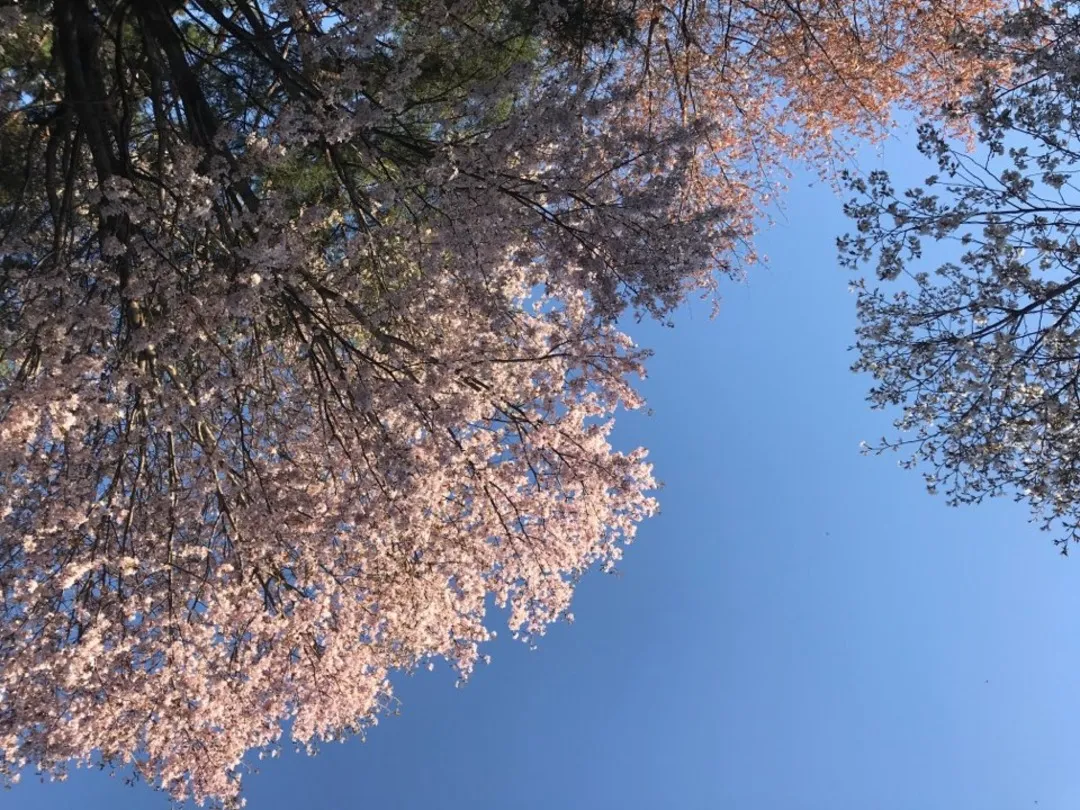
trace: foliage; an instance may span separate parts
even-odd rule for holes
[[[882,442],[880,448],[910,446],[914,451],[908,465],[925,462],[933,469],[925,475],[931,492],[942,488],[952,503],[972,503],[1008,493],[1030,504],[1043,528],[1054,533],[1063,553],[1080,535],[1080,248],[1077,238],[1080,210],[1076,181],[1080,127],[1080,87],[1077,83],[1080,5],[1061,2],[1046,8],[1032,6],[1010,16],[998,35],[983,43],[981,53],[1011,60],[1011,73],[988,82],[955,112],[976,118],[980,150],[968,153],[928,123],[921,128],[920,151],[938,162],[939,172],[922,186],[897,195],[884,172],[850,180],[859,197],[848,206],[859,232],[840,241],[845,262],[850,268],[871,261],[884,287],[858,281],[858,369],[870,372],[877,382],[869,397],[877,407],[901,405],[904,412],[895,425],[907,436]],[[928,239],[954,247],[951,257],[931,273],[917,267]]]
[[[533,636],[567,612],[574,582],[591,565],[611,566],[654,505],[644,451],[616,452],[607,439],[615,409],[640,405],[630,382],[646,357],[614,324],[626,312],[665,318],[692,292],[707,293],[750,258],[751,226],[783,160],[833,156],[835,131],[872,132],[896,100],[927,110],[959,97],[981,66],[958,55],[956,43],[983,30],[986,0],[760,0],[666,4],[633,0],[339,0],[29,0],[0,9],[0,586],[0,763],[12,780],[26,765],[59,775],[69,761],[127,765],[181,799],[235,801],[244,753],[277,745],[286,727],[301,745],[363,730],[391,699],[387,674],[443,656],[467,677],[488,637],[487,600],[509,608],[510,627]]]

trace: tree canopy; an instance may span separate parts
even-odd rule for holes
[[[867,134],[883,124],[894,102],[930,112],[962,98],[984,66],[959,46],[984,35],[995,7],[989,0],[682,0],[673,4],[640,0],[29,0],[0,7],[0,770],[13,780],[25,766],[60,775],[70,761],[126,766],[178,797],[218,803],[236,801],[244,753],[276,746],[286,730],[300,745],[362,731],[392,699],[387,675],[443,657],[467,677],[488,638],[488,600],[508,609],[510,627],[530,637],[567,613],[575,580],[590,567],[614,565],[639,522],[656,509],[644,450],[617,452],[607,440],[616,408],[641,405],[631,383],[647,357],[616,325],[626,315],[667,318],[689,294],[706,294],[753,259],[753,223],[786,160],[828,160],[841,148],[833,133]]]
[[[1076,82],[1080,24],[1080,5],[1057,2],[1049,7],[1032,6],[1014,14],[981,45],[982,53],[1010,62],[1011,70],[983,83],[953,114],[973,117],[978,126],[977,149],[969,152],[928,122],[921,129],[921,151],[938,163],[938,173],[920,187],[898,194],[883,171],[851,180],[858,197],[847,207],[859,230],[841,242],[845,263],[852,268],[870,261],[883,285],[858,281],[858,369],[870,372],[877,382],[869,397],[878,407],[901,406],[900,435],[879,446],[912,449],[910,464],[926,463],[928,488],[944,491],[951,503],[975,503],[989,496],[1010,495],[1029,503],[1042,527],[1053,532],[1064,554],[1080,534],[1080,264],[1080,198],[1075,180],[1080,154],[1080,87]],[[927,242],[940,242],[947,259],[931,272],[923,257]]]

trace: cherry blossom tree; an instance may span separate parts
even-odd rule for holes
[[[876,382],[869,399],[877,407],[900,406],[899,437],[883,439],[877,449],[911,449],[908,465],[926,464],[928,489],[944,491],[951,504],[976,503],[990,496],[1010,495],[1029,504],[1043,529],[1053,532],[1063,554],[1080,535],[1080,263],[1080,196],[1075,182],[1080,160],[1080,61],[1080,5],[1064,1],[1047,7],[1030,6],[1013,15],[982,48],[1012,62],[1012,72],[982,85],[954,114],[973,116],[978,125],[978,150],[970,151],[927,123],[921,129],[920,150],[938,163],[938,173],[920,187],[898,194],[882,171],[850,181],[858,195],[848,207],[859,232],[840,241],[846,266],[873,265],[881,285],[857,281],[859,320],[856,368],[871,373]],[[923,259],[926,242],[940,242],[946,259],[932,272]]]
[[[590,566],[611,567],[655,505],[644,451],[617,452],[608,440],[615,410],[641,405],[631,383],[647,356],[615,324],[624,314],[667,318],[689,294],[705,294],[752,259],[752,224],[787,159],[831,160],[841,148],[833,132],[870,133],[898,101],[928,111],[960,98],[983,67],[957,46],[984,33],[994,7],[988,0],[760,0],[666,3],[628,0],[26,0],[0,9],[0,770],[12,781],[28,766],[61,777],[70,762],[128,767],[181,800],[236,802],[245,753],[275,751],[285,733],[303,746],[364,731],[392,700],[388,674],[445,658],[466,678],[489,637],[489,601],[508,610],[510,628],[530,638],[569,613],[573,584]]]

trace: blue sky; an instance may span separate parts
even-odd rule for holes
[[[594,573],[579,587],[574,627],[558,626],[532,652],[503,633],[489,651],[495,659],[459,691],[446,668],[400,680],[401,716],[385,719],[366,741],[326,747],[315,759],[289,753],[246,780],[252,810],[434,809],[618,810],[1030,810],[1072,810],[1080,805],[1080,776],[1072,763],[1080,738],[1080,634],[1074,626],[1080,603],[1080,556],[1063,560],[1018,505],[1002,502],[958,511],[925,494],[919,474],[898,470],[895,457],[862,457],[857,446],[887,431],[887,418],[862,404],[866,380],[849,373],[854,304],[844,273],[836,269],[834,236],[846,229],[838,200],[824,185],[797,177],[776,225],[759,243],[771,260],[743,285],[725,284],[721,315],[711,322],[706,303],[684,310],[674,330],[648,324],[634,329],[640,342],[657,349],[644,390],[655,414],[622,418],[618,441],[649,446],[664,484],[661,515],[644,526],[616,578]],[[65,784],[25,783],[0,796],[0,810],[166,810],[166,798],[101,774],[78,772]],[[928,172],[902,144],[890,143],[885,166],[920,177]]]

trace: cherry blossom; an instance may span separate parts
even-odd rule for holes
[[[491,636],[489,603],[505,609],[511,630],[531,639],[568,614],[575,581],[591,567],[611,568],[656,505],[645,450],[617,451],[609,439],[616,411],[642,405],[633,385],[648,356],[617,327],[621,316],[668,317],[691,294],[713,295],[720,277],[739,274],[753,257],[753,224],[792,158],[828,163],[844,151],[840,135],[880,132],[896,102],[931,112],[962,97],[986,66],[959,48],[993,22],[991,0],[679,3],[608,0],[339,0],[30,0],[0,9],[0,658],[0,769],[13,782],[25,766],[61,776],[70,763],[104,762],[133,770],[179,799],[235,803],[245,754],[275,752],[286,733],[301,746],[363,732],[393,701],[388,676],[446,659],[467,678]]]
[[[995,34],[978,45],[992,59],[1009,58],[1012,70],[989,75],[954,112],[976,120],[979,148],[970,152],[928,121],[921,129],[921,150],[937,163],[938,172],[922,186],[898,194],[883,171],[850,181],[857,195],[848,208],[859,232],[842,241],[844,263],[853,269],[869,261],[882,284],[857,279],[859,325],[856,368],[875,377],[869,400],[879,408],[899,406],[898,437],[882,439],[875,449],[910,449],[905,466],[924,466],[928,490],[945,494],[951,504],[977,503],[987,497],[1010,496],[1029,504],[1040,527],[1052,532],[1063,553],[1080,537],[1080,440],[1075,431],[1080,415],[1077,348],[1080,337],[1078,256],[1077,139],[1080,120],[1077,50],[1080,34],[1075,3],[1056,3],[1047,7],[1032,5],[1008,16]],[[922,258],[933,242],[943,242],[945,260],[935,270]]]

